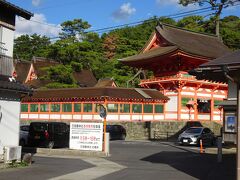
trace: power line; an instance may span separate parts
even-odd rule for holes
[[[177,18],[186,17],[186,16],[199,14],[207,12],[214,11],[213,7],[206,7],[204,8],[197,9],[195,10],[187,11],[179,13],[172,14],[164,16],[160,16],[160,17],[176,19]],[[131,26],[137,25],[143,23],[150,23],[156,20],[157,19],[149,19],[147,20],[143,20],[130,23],[123,24],[115,26],[106,27],[92,30],[90,30],[83,33],[96,32],[102,32],[100,33],[108,32],[112,30],[117,29],[122,27]],[[62,28],[60,26],[48,24],[49,23],[43,23],[38,21],[32,20],[30,20],[30,21],[44,25],[54,27],[60,29],[58,28]],[[58,36],[56,37],[51,37],[48,39],[57,39],[60,37]],[[240,4],[234,4],[236,5],[232,5],[231,7],[235,6],[239,6]],[[237,0],[236,1],[233,2],[237,2]]]

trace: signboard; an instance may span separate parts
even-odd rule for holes
[[[101,123],[87,123],[71,122],[70,125],[70,146],[69,144],[70,149],[84,150],[95,151],[102,151],[103,135],[103,124]]]
[[[229,115],[225,116],[225,132],[236,132],[236,122],[237,124],[236,119],[237,119],[236,116],[232,115]]]

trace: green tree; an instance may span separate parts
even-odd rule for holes
[[[214,18],[215,22],[215,32],[218,37],[220,34],[219,28],[220,18],[221,13],[224,7],[225,8],[231,5],[232,5],[238,1],[240,0],[203,0],[205,1],[199,0],[179,0],[179,4],[182,4],[184,6],[188,6],[190,4],[197,3],[201,6],[202,6],[206,3],[210,5],[211,5],[212,9],[215,10],[215,14]]]
[[[49,44],[50,46],[50,41],[48,37],[44,36],[36,35],[38,34],[35,34],[31,35],[23,35],[19,37],[14,40],[14,58],[18,59],[27,60],[31,60],[33,56],[37,56],[46,57],[47,55],[47,51]]]
[[[81,19],[75,19],[71,21],[66,21],[61,24],[62,30],[63,31],[59,34],[61,39],[72,39],[73,41],[77,41],[83,39],[84,37],[84,31],[92,26],[88,23],[88,22]]]
[[[47,71],[47,75],[44,77],[43,78],[47,80],[51,80],[57,82],[57,83],[70,84],[70,85],[75,84],[75,81],[73,77],[72,72],[73,72],[71,66],[67,65],[63,65],[62,64],[58,65],[45,68],[44,70]]]
[[[203,17],[201,16],[187,16],[189,17],[185,17],[177,22],[177,26],[183,28],[198,32],[204,32],[205,30],[203,26],[204,24]]]

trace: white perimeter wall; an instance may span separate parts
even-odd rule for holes
[[[8,56],[13,57],[13,45],[14,35],[14,31],[6,28],[4,27],[2,27],[2,43],[4,43],[4,45],[1,45],[6,49],[8,50],[3,52],[5,52],[4,54]]]
[[[167,98],[171,99],[166,103],[165,110],[166,111],[177,111],[177,102],[178,104],[177,98],[179,97],[175,96],[170,96]]]
[[[19,127],[20,119],[19,121],[20,107],[20,102],[16,101],[10,101],[0,100],[1,111],[2,113],[2,118],[0,122],[0,146],[18,146],[19,142]],[[1,151],[0,149],[0,154],[2,154]]]

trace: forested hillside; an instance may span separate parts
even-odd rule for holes
[[[146,21],[139,25],[132,27],[126,27],[110,31],[100,35],[94,32],[88,32],[88,29],[92,26],[82,19],[75,19],[71,21],[62,22],[62,33],[59,34],[59,38],[57,41],[51,42],[49,38],[35,34],[31,35],[24,35],[15,39],[14,52],[14,58],[24,60],[30,61],[33,56],[44,57],[52,59],[61,63],[68,68],[72,69],[75,71],[81,71],[81,69],[91,69],[96,77],[97,79],[109,77],[114,79],[119,86],[126,86],[126,82],[138,71],[130,67],[125,66],[117,60],[138,53],[144,45],[153,31],[158,22],[159,21],[180,27],[199,32],[214,34],[215,30],[213,20],[206,20],[201,16],[190,16],[176,21],[170,18],[162,18],[158,19],[154,17]],[[223,41],[230,49],[240,49],[240,18],[236,16],[228,16],[220,20],[220,33]],[[58,74],[63,77],[66,72],[61,70],[62,65],[53,67]],[[69,81],[70,85],[74,82]],[[137,81],[136,83],[131,86],[137,85]],[[58,78],[54,81],[58,82]],[[64,83],[62,87],[66,87]]]

